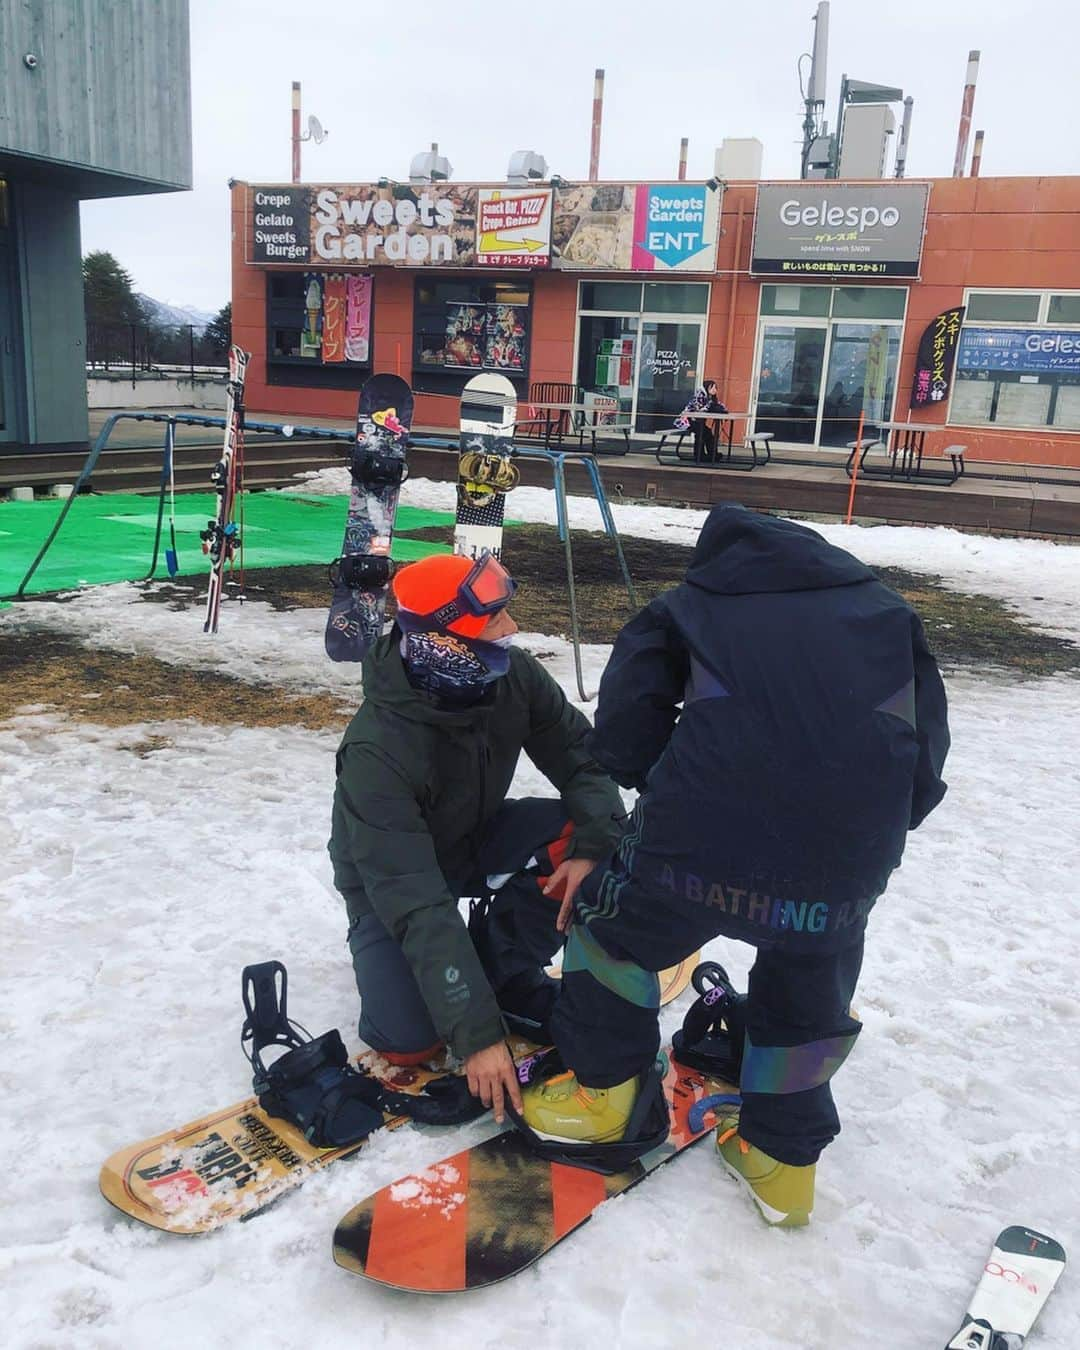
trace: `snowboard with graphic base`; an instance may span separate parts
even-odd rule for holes
[[[960,1330],[948,1343],[946,1350],[1019,1350],[1065,1266],[1066,1256],[1061,1243],[1037,1231],[1019,1226],[1012,1226],[1002,1231],[995,1241]]]
[[[473,1147],[385,1187],[356,1206],[337,1225],[332,1253],[338,1266],[381,1284],[411,1292],[452,1293],[482,1288],[521,1273],[585,1223],[605,1201],[634,1187],[652,1172],[713,1132],[702,1118],[691,1120],[691,1109],[712,1093],[733,1094],[737,1089],[671,1062],[663,1084],[671,1116],[667,1140],[624,1170],[610,1176],[545,1159],[534,1152],[522,1134],[512,1127]]]
[[[179,1235],[205,1234],[235,1221],[248,1220],[303,1184],[311,1175],[363,1148],[364,1139],[342,1148],[321,1149],[311,1145],[298,1128],[282,1118],[269,1116],[255,1096],[118,1151],[103,1164],[99,1178],[102,1195],[125,1214],[148,1226]],[[449,1071],[446,1065],[395,1068],[374,1051],[366,1051],[355,1061],[393,1091],[416,1094]],[[662,1004],[675,999],[687,985],[695,963],[690,960],[660,974]],[[536,1047],[522,1037],[511,1037],[508,1042],[517,1061],[536,1053]],[[383,1128],[397,1128],[408,1123],[411,1117],[386,1115]]]
[[[463,390],[461,400],[458,499],[454,538],[454,553],[475,559],[485,552],[501,557],[505,496],[518,482],[518,471],[511,459],[513,448],[512,435],[517,413],[517,396],[512,382],[504,375],[483,373],[470,379]]]
[[[226,563],[231,564],[241,545],[239,526],[233,517],[238,487],[242,489],[244,438],[244,390],[249,354],[233,344],[229,350],[224,442],[221,457],[212,470],[211,477],[218,498],[216,515],[200,533],[204,553],[208,555],[210,563],[204,633],[217,634]]]
[[[357,418],[357,430],[351,465],[352,484],[342,554],[329,568],[333,593],[325,636],[325,648],[332,661],[360,662],[380,635],[391,570],[390,554],[400,486],[406,475],[406,453],[413,412],[413,394],[407,383],[396,375],[378,374],[368,379],[361,390]]]

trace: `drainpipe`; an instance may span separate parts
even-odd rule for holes
[[[722,396],[727,397],[733,342],[742,240],[744,221],[744,200],[740,197],[737,220],[729,306],[728,322],[721,390]]]

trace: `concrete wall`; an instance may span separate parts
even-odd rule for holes
[[[188,377],[139,375],[133,386],[130,376],[98,374],[86,378],[86,398],[90,409],[126,409],[130,410],[179,409],[223,410],[226,405],[225,377],[200,377],[197,373],[194,385]]]
[[[85,327],[80,244],[79,202],[72,194],[36,184],[21,183],[15,196],[16,235],[21,285],[22,339],[25,358],[26,441],[42,447],[87,442],[88,426],[85,390]]]
[[[188,0],[20,0],[16,3],[0,3],[0,162],[14,174],[14,155],[68,167],[72,185],[85,197],[192,186],[190,67]],[[24,63],[27,53],[38,58],[33,70]]]

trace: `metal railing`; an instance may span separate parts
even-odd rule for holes
[[[191,324],[169,327],[134,323],[116,324],[89,321],[86,327],[86,372],[129,372],[133,387],[140,373],[158,373],[189,379],[193,385],[199,375],[217,375],[227,369],[227,349],[208,339]]]

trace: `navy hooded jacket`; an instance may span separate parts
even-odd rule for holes
[[[717,931],[761,944],[824,953],[859,937],[867,913],[900,862],[907,836],[944,797],[941,775],[949,744],[945,690],[916,613],[864,565],[808,528],[732,505],[714,507],[698,540],[685,581],[647,606],[622,630],[603,676],[589,751],[619,784],[642,790],[629,830],[606,875],[598,868],[583,888],[586,907],[609,913],[616,904],[627,918],[636,905],[677,911],[706,906]]]

